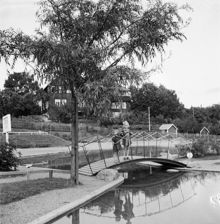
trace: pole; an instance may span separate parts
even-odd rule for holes
[[[6,143],[9,144],[9,133],[8,132],[4,133],[6,134]]]
[[[168,144],[167,155],[167,159],[169,159],[169,138],[168,140]]]
[[[71,172],[70,177],[72,182],[78,185],[79,183],[78,169],[79,167],[79,161],[78,142],[78,100],[76,91],[73,86],[74,85],[70,85],[72,86],[71,93],[72,94],[71,101],[72,113],[71,118],[72,116],[72,122],[71,127],[72,125],[71,135],[72,139],[71,154]]]
[[[150,118],[150,107],[148,107],[148,114],[149,128],[149,133],[151,131],[151,127]]]

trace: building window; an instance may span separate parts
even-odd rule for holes
[[[114,103],[112,103],[111,106],[112,109],[116,109],[116,104]]]
[[[126,109],[127,107],[127,106],[126,102],[113,102],[111,105],[111,109]]]
[[[60,107],[61,106],[66,104],[67,103],[67,99],[55,99],[55,105]]]
[[[113,102],[111,105],[111,109],[120,109],[120,106],[118,102]]]
[[[61,104],[61,100],[59,99],[55,99],[55,105],[60,106]]]
[[[61,99],[55,99],[55,105],[57,106],[61,106]]]
[[[61,102],[62,105],[64,105],[68,102],[67,101],[66,99],[62,99]]]
[[[122,102],[121,106],[122,104],[122,109],[126,109],[127,107],[126,102]]]

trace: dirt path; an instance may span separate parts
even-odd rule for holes
[[[68,146],[64,146],[60,147],[56,147],[38,148],[30,148],[18,149],[16,150],[22,154],[22,156],[30,156],[48,154],[52,154],[61,152],[68,153],[70,149]],[[182,138],[178,138],[176,139],[172,139],[174,140],[168,142],[168,140],[167,139],[157,140],[159,141],[153,140],[145,141],[145,143],[142,142],[144,141],[139,141],[138,143],[134,140],[132,144],[134,147],[138,144],[139,146],[143,145],[148,146],[162,147],[167,148],[169,143],[169,147],[174,149],[175,145],[181,144],[185,144],[191,142],[187,140]],[[86,150],[91,151],[99,149],[99,147],[98,143],[92,143],[88,145],[86,145]],[[112,142],[103,142],[102,144],[102,148],[103,150],[107,150],[112,149]],[[81,151],[83,150],[82,147],[79,147],[80,152]],[[80,146],[82,145],[81,143]]]

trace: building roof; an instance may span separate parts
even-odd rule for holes
[[[172,126],[176,129],[179,129],[173,124],[162,124],[159,128],[159,130],[169,130]]]
[[[209,132],[208,128],[204,127],[200,130],[200,135],[203,131],[207,131],[209,134]]]

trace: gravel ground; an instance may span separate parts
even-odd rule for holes
[[[39,217],[48,213],[49,212],[75,200],[79,199],[83,196],[95,190],[100,187],[104,186],[107,182],[102,181],[97,179],[94,177],[79,176],[81,185],[70,188],[55,190],[48,191],[22,200],[4,205],[0,205],[0,224],[24,224],[34,220]],[[14,178],[12,177],[10,178],[4,178],[0,179],[2,183],[11,182],[12,184],[16,181],[22,181],[25,177],[18,177]],[[41,174],[33,174],[32,177],[33,179],[47,177],[49,176],[45,174],[39,175]],[[64,178],[69,178],[69,174],[58,174]]]

